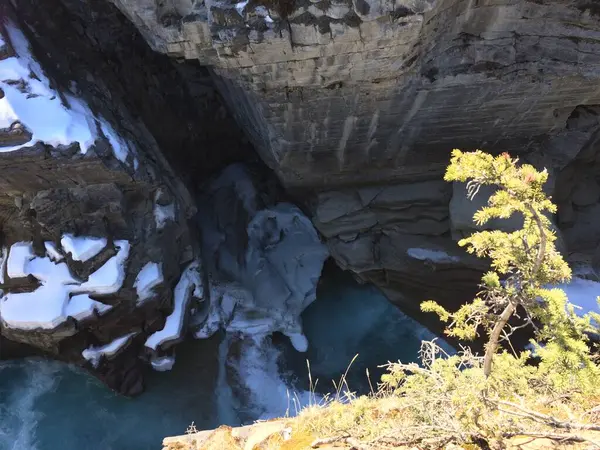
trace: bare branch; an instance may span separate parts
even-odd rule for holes
[[[500,411],[510,414],[531,419],[557,428],[587,430],[600,431],[600,425],[577,423],[579,422],[568,422],[562,421],[552,416],[540,413],[523,407],[515,403],[497,399],[495,400],[486,399],[496,404],[510,407],[515,409],[518,411],[513,411],[499,408]]]

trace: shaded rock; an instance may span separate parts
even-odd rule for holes
[[[514,231],[522,226],[523,218],[519,217],[515,214],[509,219],[494,219],[481,226],[475,224],[473,217],[476,212],[484,206],[487,206],[489,198],[497,189],[492,186],[481,186],[476,196],[472,199],[467,198],[466,184],[455,182],[453,185],[453,195],[450,204],[450,219],[453,232],[457,240],[472,233],[472,232],[482,230],[499,229],[509,232]]]
[[[577,210],[575,214],[575,220],[572,226],[563,230],[564,239],[570,251],[574,251],[593,252],[600,242],[600,229],[598,226],[600,219],[600,204],[597,203],[591,206]]]
[[[437,318],[424,316],[420,311],[420,301],[434,299],[450,309],[456,308],[463,302],[471,299],[476,290],[482,273],[486,268],[486,263],[465,252],[447,238],[413,235],[390,231],[386,231],[375,235],[360,236],[351,243],[332,238],[329,242],[332,255],[342,268],[352,270],[364,281],[373,283],[381,289],[389,299],[403,310],[437,332],[442,330]]]
[[[572,200],[575,205],[581,207],[589,206],[599,201],[600,199],[600,185],[593,179],[588,178],[579,181],[576,185],[572,194]]]

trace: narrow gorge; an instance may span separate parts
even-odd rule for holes
[[[585,293],[600,294],[600,7],[582,0],[246,0],[0,0],[0,289],[0,450],[64,449],[157,449],[163,436],[182,433],[192,421],[200,428],[242,424],[296,412],[315,395],[325,395],[356,354],[360,354],[349,376],[357,391],[369,392],[365,371],[378,375],[378,366],[396,358],[416,359],[420,340],[441,335],[442,324],[418,308],[421,301],[432,298],[452,310],[474,296],[487,263],[463,251],[456,242],[478,228],[472,216],[494,191],[482,190],[473,202],[465,197],[465,185],[442,180],[452,148],[506,152],[549,172],[548,193],[559,208],[552,220],[560,249],[576,275],[567,289],[574,302]],[[308,393],[306,359],[325,386]],[[520,223],[512,219],[488,223],[489,228],[515,229]]]

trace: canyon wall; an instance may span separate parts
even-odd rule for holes
[[[14,9],[2,3],[0,15],[0,359],[39,354],[84,366],[121,394],[136,395],[144,389],[143,374],[146,369],[170,370],[175,361],[175,348],[192,330],[198,338],[206,338],[225,328],[232,336],[249,335],[258,339],[280,330],[301,352],[307,348],[299,314],[316,298],[316,287],[327,252],[311,222],[298,207],[285,202],[276,180],[264,167],[221,101],[207,69],[191,62],[178,62],[152,51],[130,22],[109,2],[27,0],[16,3]]]
[[[0,356],[40,352],[87,367],[120,392],[134,394],[142,390],[141,373],[148,364],[162,371],[172,367],[175,347],[191,324],[201,339],[222,328],[238,333],[283,331],[301,351],[306,345],[298,315],[315,297],[316,282],[327,253],[361,280],[374,283],[395,303],[427,324],[418,311],[419,300],[431,297],[452,308],[472,295],[485,265],[456,247],[456,240],[474,229],[472,214],[491,192],[481,192],[474,202],[465,201],[463,185],[444,183],[442,176],[452,148],[506,151],[551,172],[548,190],[560,207],[554,220],[562,249],[580,274],[595,276],[589,268],[600,265],[600,146],[600,9],[586,1],[448,0],[257,0],[248,2],[180,0],[14,0],[12,9],[3,7],[0,67],[3,113],[0,135],[0,218],[3,251]],[[33,319],[22,305],[35,305],[43,293],[56,307]],[[262,159],[288,192],[283,196],[260,167]],[[246,162],[254,169],[229,169],[217,176],[230,162]],[[43,102],[54,105],[56,113],[26,106]],[[291,196],[304,209],[282,203]],[[322,248],[313,224],[329,249]],[[495,224],[510,229],[514,221]]]
[[[471,293],[482,267],[457,250],[453,241],[472,228],[473,205],[463,201],[462,187],[445,184],[441,179],[452,148],[506,151],[551,172],[550,191],[561,208],[556,220],[562,234],[561,244],[574,263],[589,264],[600,242],[600,233],[594,225],[600,211],[597,133],[600,98],[600,9],[590,1],[454,0],[262,0],[243,2],[220,0],[111,0],[137,27],[153,49],[177,59],[195,60],[211,69],[216,85],[263,160],[273,169],[286,188],[309,205],[315,223],[339,264],[381,287],[392,300],[414,310],[415,303],[403,301],[406,290],[454,303]]]

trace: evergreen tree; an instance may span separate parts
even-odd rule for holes
[[[489,199],[488,204],[475,213],[474,220],[477,225],[482,225],[494,218],[506,219],[518,213],[523,217],[523,227],[513,232],[494,230],[477,232],[459,242],[470,253],[491,260],[491,270],[482,277],[481,291],[474,300],[451,313],[432,301],[423,302],[422,310],[437,313],[444,322],[448,322],[447,334],[462,339],[474,339],[482,329],[488,334],[483,367],[485,376],[490,376],[494,356],[502,339],[509,339],[515,327],[508,324],[513,315],[520,319],[520,326],[532,325],[535,329],[535,346],[544,366],[550,369],[557,382],[569,382],[574,374],[589,371],[597,372],[597,368],[591,359],[586,332],[593,331],[593,323],[600,323],[593,315],[577,317],[563,290],[550,286],[570,281],[571,270],[555,247],[556,236],[548,216],[556,212],[556,207],[542,190],[548,176],[547,170],[539,171],[529,164],[518,165],[518,160],[505,153],[496,157],[478,150],[467,154],[455,149],[445,176],[446,181],[466,182],[468,198],[473,199],[483,184],[496,186],[497,190]]]

